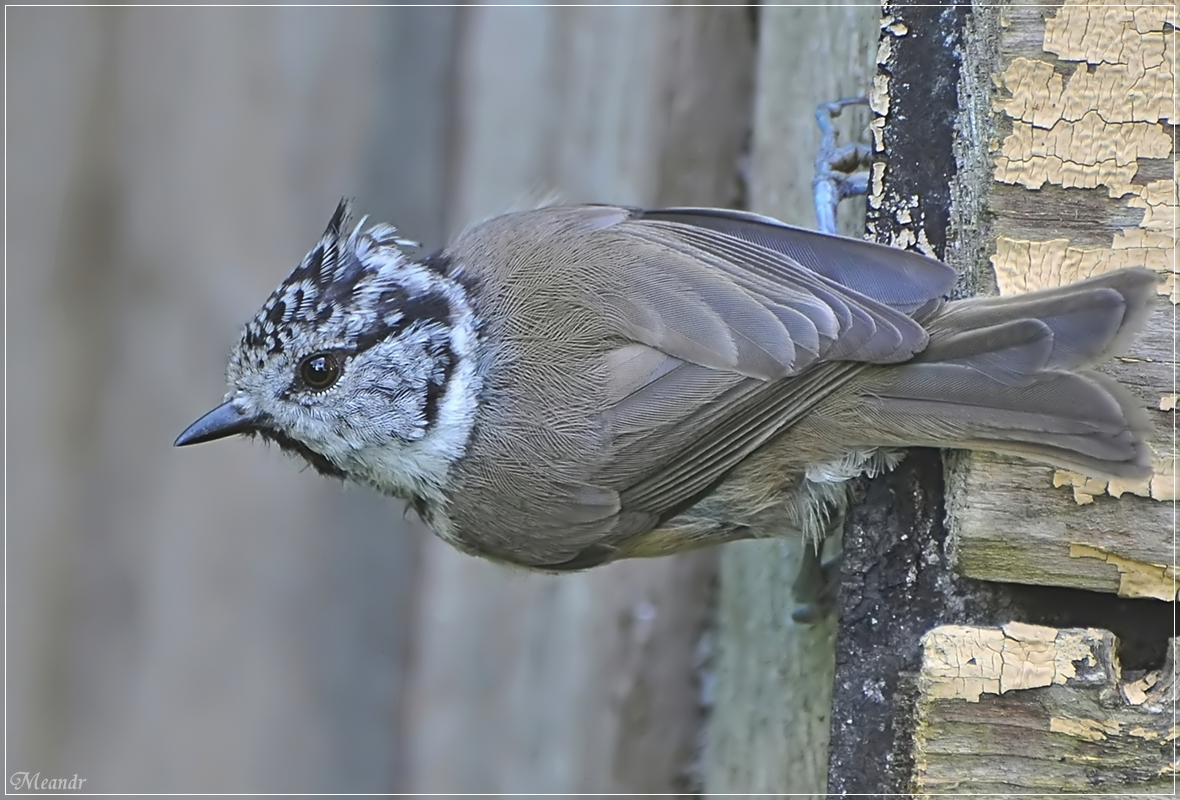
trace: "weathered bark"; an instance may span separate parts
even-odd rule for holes
[[[955,567],[965,575],[983,579],[1073,587],[1164,600],[1176,599],[1173,541],[1176,451],[1171,434],[1175,413],[1175,216],[1178,208],[1174,170],[1175,9],[1163,6],[1105,8],[1069,3],[979,9],[980,18],[998,17],[984,41],[966,52],[974,70],[987,72],[976,80],[967,107],[978,127],[967,147],[978,147],[982,170],[963,183],[960,195],[977,209],[985,224],[964,217],[964,235],[982,257],[961,267],[978,275],[977,284],[1005,295],[1058,285],[1124,266],[1147,265],[1164,276],[1157,311],[1130,351],[1103,368],[1140,398],[1156,426],[1154,475],[1142,481],[1103,481],[1010,458],[974,454],[957,461],[948,490]]]
[[[1058,629],[1014,623],[998,628],[951,626],[936,628],[923,637],[923,655],[915,717],[913,791],[920,793],[1006,794],[1045,793],[1172,795],[1175,787],[1174,722],[1176,639],[1169,642],[1167,659],[1158,670],[1125,675],[1119,658],[1117,638],[1107,631],[1092,629]]]
[[[1159,558],[1148,558],[1145,549],[1159,546],[1158,505],[1090,516],[1092,505],[1080,510],[1064,488],[1054,497],[1050,470],[984,456],[951,455],[948,490],[950,534],[943,525],[943,479],[937,454],[915,450],[895,473],[868,485],[868,500],[853,513],[846,536],[830,782],[832,792],[983,791],[1080,791],[1082,785],[1049,768],[1019,776],[995,755],[1010,750],[987,745],[998,736],[981,725],[956,727],[947,720],[986,722],[989,714],[1050,714],[1053,701],[1032,689],[1027,696],[987,697],[1008,686],[988,687],[982,700],[956,697],[953,710],[929,691],[930,660],[923,661],[922,636],[938,624],[959,623],[967,641],[982,640],[1010,620],[1060,627],[1108,628],[1121,638],[1124,669],[1161,668],[1172,623],[1172,606],[1160,602],[1123,600],[1071,589],[984,582],[974,578],[1112,589],[1121,583],[1158,588],[1171,583]],[[1007,111],[1036,109],[1006,100],[993,81],[1017,51],[1027,53],[1048,18],[1078,14],[1078,31],[1088,28],[1083,12],[1029,7],[924,8],[887,5],[874,126],[883,158],[874,175],[868,226],[880,240],[942,255],[962,273],[961,292],[989,291],[996,283],[985,266],[989,258],[1010,285],[1028,285],[1031,276],[1079,277],[1062,268],[1068,247],[1045,246],[1041,258],[1013,268],[1005,237],[1028,238],[1038,225],[1045,240],[1080,228],[1095,236],[1094,225],[1077,226],[1073,216],[1108,204],[1073,193],[1055,216],[1052,207],[1066,196],[1051,188],[1034,202],[1016,198],[998,165],[1014,123],[1000,120]],[[1047,723],[1022,740],[1038,758],[1081,752],[1069,731],[1053,731]],[[1118,758],[1093,760],[1092,791],[1120,774]],[[1032,651],[1013,647],[1004,663],[1017,672],[1038,670]],[[1117,151],[1121,139],[1112,136],[1104,145],[1075,131],[1061,140],[1092,145],[1088,154]],[[1055,533],[1106,531],[1083,553]],[[1132,26],[1121,9],[1108,19],[1124,19],[1124,34],[1153,30],[1152,14],[1135,14]],[[1113,707],[1099,723],[1125,721],[1143,710]],[[1106,268],[1118,266],[1118,246],[1093,256]],[[1159,754],[1149,748],[1133,754],[1138,767],[1157,763]],[[1117,743],[1121,759],[1137,742],[1132,736]],[[1102,546],[1115,540],[1132,550],[1112,554]],[[1100,579],[1060,578],[1104,571]],[[1129,366],[1114,371],[1134,384]],[[1118,536],[1121,527],[1140,528],[1137,534]],[[1174,197],[1174,185],[1153,195]],[[1144,340],[1149,351],[1157,335],[1149,332]],[[1029,79],[1020,88],[1045,85]]]

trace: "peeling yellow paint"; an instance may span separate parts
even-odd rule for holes
[[[1102,741],[1113,735],[1119,735],[1121,727],[1118,722],[1113,721],[1107,722],[1090,719],[1076,719],[1061,717],[1050,717],[1050,732],[1059,733],[1092,741]]]
[[[889,85],[889,79],[888,75],[878,72],[874,77],[872,86],[869,95],[869,106],[874,113],[882,117],[888,116],[890,108]]]
[[[889,77],[886,71],[878,70],[874,77],[868,96],[869,104],[874,116],[869,123],[869,129],[872,139],[874,152],[881,153],[885,151],[884,133],[886,119],[890,110]],[[884,164],[878,173],[878,163],[873,164],[873,188],[868,200],[871,208],[879,208],[883,190],[880,183],[884,173]],[[876,60],[878,65],[887,65],[892,53],[892,41],[883,36],[879,41]],[[890,31],[895,36],[904,35],[906,26],[890,17],[884,17],[881,22],[881,30]],[[900,25],[901,33],[894,29]]]
[[[1178,572],[1175,566],[1137,561],[1125,558],[1101,548],[1079,543],[1070,543],[1070,556],[1074,558],[1090,558],[1102,560],[1118,569],[1119,579],[1118,596],[1130,598],[1153,598],[1168,601],[1177,600],[1177,584]]]
[[[928,239],[925,226],[919,226],[917,238],[918,251],[931,258],[937,258],[936,252]]]
[[[984,200],[997,213],[992,261],[1002,296],[1056,286],[1122,268],[1144,265],[1162,275],[1160,294],[1179,301],[1175,223],[1180,214],[1173,146],[1175,130],[1176,5],[1088,5],[1066,0],[1064,5],[1001,12],[1000,66],[993,76],[997,90],[989,140],[976,143],[990,154],[994,184]],[[1010,626],[1000,631],[948,625],[924,636],[912,783],[918,792],[993,790],[1001,784],[1033,791],[1047,787],[1085,793],[1094,774],[1105,775],[1126,753],[1153,758],[1145,772],[1175,773],[1174,752],[1162,743],[1169,729],[1154,705],[1165,687],[1156,675],[1122,685],[1113,652],[1114,636],[1106,631],[1060,631]],[[1102,576],[1103,588],[1118,586],[1120,595],[1174,598],[1176,569],[1099,552],[1052,546],[1046,538],[1044,554],[1062,568],[1045,568],[1043,575]],[[1057,485],[1071,488],[1078,503],[1103,503],[1108,514],[1116,501],[1096,495],[1138,494],[1163,500],[1175,497],[1176,448],[1160,439],[1153,460],[1154,475],[1142,482],[1098,481],[1064,471],[1042,470]],[[1150,546],[1133,554],[1153,561],[1171,559],[1152,546],[1165,537],[1157,503],[1126,498],[1121,504],[1128,536]],[[1160,350],[1157,330],[1134,349],[1139,374],[1155,376],[1173,354]],[[1170,383],[1147,385],[1142,406],[1175,409],[1179,402]],[[1056,544],[1084,538],[1078,530],[1102,527],[1103,513],[1078,513],[1096,518],[1064,526]],[[1069,691],[1041,688],[1028,697],[984,698],[983,694],[1069,683]],[[988,488],[970,482],[990,502],[1002,502],[1007,487]],[[997,736],[1014,742],[1001,750],[1021,753],[1020,759],[995,759]],[[1103,531],[1094,538],[1117,552],[1130,552]],[[983,699],[984,708],[963,707]]]
[[[1000,77],[1001,84],[1010,90],[1011,97],[996,100],[996,108],[1015,120],[1041,128],[1050,128],[1060,121],[1077,122],[1097,108],[1106,123],[1153,122],[1172,118],[1175,83],[1172,59],[1160,60],[1144,50],[1131,53],[1131,57],[1146,56],[1148,64],[1141,61],[1130,64],[1101,64],[1091,69],[1085,64],[1078,64],[1067,79],[1048,62],[1021,57],[1015,58]]]
[[[994,793],[999,785],[1028,792],[1053,790],[1085,794],[1094,787],[1093,775],[1110,776],[1124,766],[1128,775],[1164,773],[1175,768],[1171,742],[1178,727],[1151,703],[1162,703],[1161,691],[1171,686],[1156,672],[1145,679],[1123,685],[1116,656],[1117,638],[1109,631],[1090,629],[1055,629],[1016,623],[997,629],[955,625],[940,626],[924,635],[912,745],[913,763],[911,782],[917,796],[930,797],[948,793]],[[1141,778],[1121,785],[1127,790],[1164,788]],[[1000,698],[982,696],[1017,689],[1038,689],[1030,695]],[[1144,697],[1130,708],[1118,702],[1119,694]],[[1020,753],[1017,759],[995,758],[1000,753]],[[1024,668],[1017,664],[1023,658],[1031,663]],[[1013,677],[1005,686],[1004,672]]]
[[[1147,700],[1147,692],[1159,681],[1160,673],[1156,671],[1147,674],[1139,680],[1125,684],[1121,687],[1122,693],[1129,705],[1142,705]],[[1143,729],[1132,729],[1129,733],[1155,739],[1159,734]],[[1136,730],[1143,730],[1143,733],[1137,733]]]
[[[1068,470],[1056,469],[1051,480],[1054,487],[1068,486],[1072,489],[1075,502],[1079,505],[1091,504],[1097,495],[1108,495],[1117,499],[1128,494],[1164,502],[1177,500],[1177,479],[1178,459],[1176,454],[1165,455],[1153,454],[1152,463],[1152,474],[1142,480],[1098,479]]]
[[[1079,64],[1067,80],[1049,63],[1026,58],[1015,58],[997,81],[1011,96],[997,101],[996,108],[1013,120],[1012,132],[1001,145],[995,166],[995,179],[1037,190],[1049,183],[1069,188],[1105,188],[1109,196],[1143,212],[1139,226],[1113,232],[1110,247],[1074,246],[1067,237],[1035,242],[999,235],[992,261],[1000,294],[1014,294],[1068,283],[1120,268],[1144,265],[1163,275],[1159,291],[1174,303],[1180,302],[1180,281],[1177,276],[1175,226],[1180,206],[1176,164],[1171,178],[1135,184],[1140,159],[1172,157],[1172,138],[1158,120],[1172,113],[1175,58],[1172,44],[1162,36],[1163,18],[1154,10],[1140,15],[1135,7],[1113,7],[1095,16],[1092,9],[1065,5],[1057,16],[1081,27],[1071,33],[1067,24],[1052,22],[1047,29],[1044,49],[1064,59],[1087,60],[1096,67]],[[1153,474],[1142,481],[1101,481],[1060,469],[1053,475],[1053,486],[1070,486],[1078,505],[1092,503],[1097,494],[1132,494],[1164,501],[1176,499],[1177,460],[1174,454],[1153,459]],[[1143,34],[1155,31],[1160,37],[1143,39]]]
[[[1170,37],[1164,37],[1165,23],[1175,19],[1174,6],[1162,4],[1155,5],[1128,3],[1124,5],[1084,4],[1070,3],[1059,8],[1056,14],[1046,20],[1043,49],[1064,60],[1083,61],[1093,64],[1148,64],[1158,67],[1163,59],[1174,60]]]
[[[884,135],[885,117],[877,116],[872,119],[869,124],[869,128],[873,141],[874,152],[884,152]]]
[[[1177,409],[1177,405],[1180,400],[1180,394],[1176,394],[1165,394],[1161,396],[1158,408],[1162,411],[1173,411]]]
[[[1127,197],[1127,206],[1144,209],[1144,214],[1138,228],[1144,229],[1172,233],[1177,220],[1177,210],[1180,204],[1177,198],[1177,183],[1175,179],[1152,181],[1143,186],[1128,187],[1121,195]]]
[[[1161,294],[1175,293],[1176,276],[1171,252],[1158,246],[1160,240],[1171,237],[1140,229],[1131,229],[1115,236],[1112,248],[1089,248],[1074,246],[1065,237],[1044,241],[1031,241],[1002,236],[998,238],[996,251],[991,257],[1000,294],[1004,295],[1021,293],[1061,285],[1130,266],[1146,266],[1166,276],[1160,290]],[[1171,277],[1171,289],[1166,283]]]
[[[917,242],[917,238],[909,228],[902,228],[890,237],[889,245],[902,249],[908,249],[914,246]]]
[[[904,22],[890,18],[885,18],[882,23],[882,29],[887,31],[896,37],[901,37],[908,34],[908,27]]]
[[[1090,477],[1064,469],[1056,469],[1053,474],[1052,483],[1055,488],[1068,485],[1072,487],[1075,502],[1079,505],[1087,505],[1093,503],[1096,495],[1104,494],[1108,485],[1106,481]]]
[[[1125,701],[1130,705],[1142,705],[1146,700],[1146,693],[1136,686],[1129,685],[1122,688]],[[1134,735],[1137,729],[1132,729],[1131,734]]]
[[[1175,265],[1176,223],[1180,207],[1175,167],[1171,178],[1137,183],[1141,160],[1172,158],[1172,135],[1163,121],[1174,123],[1176,82],[1175,9],[1169,5],[1128,4],[1112,6],[1065,3],[1047,19],[1042,49],[1056,57],[1056,62],[1025,57],[1015,57],[995,80],[1009,94],[996,100],[993,107],[1012,121],[1011,131],[999,146],[994,167],[994,180],[1038,191],[1047,184],[1068,188],[1105,189],[1108,196],[1144,213],[1138,226],[1113,233],[1110,248],[1076,248],[1065,239],[1046,242],[1017,242],[1000,236],[993,260],[1002,292],[1023,269],[1057,268],[1064,279],[1143,263],[1165,275],[1159,291],[1177,304],[1180,294]],[[1022,251],[1040,245],[1044,250],[1027,255]]]
[[[883,186],[883,181],[886,170],[886,166],[883,162],[877,161],[872,164],[870,176],[870,191],[866,201],[871,208],[880,208],[883,198],[884,191]]]
[[[1037,190],[1048,183],[1068,188],[1093,188],[1106,185],[1110,197],[1117,198],[1132,190],[1132,181],[1138,172],[1138,160],[1142,158],[1166,158],[1170,156],[1172,140],[1161,124],[1141,122],[1109,123],[1098,111],[1092,110],[1075,122],[1060,120],[1047,129],[1038,128],[1028,123],[1015,122],[1011,133],[1004,140],[995,166],[995,180]]]
[[[923,664],[921,679],[924,691],[929,697],[958,698],[977,703],[983,693],[1000,694],[1010,691],[1065,683],[1076,675],[1078,663],[1095,668],[1100,662],[1093,650],[1095,644],[1110,634],[1087,629],[1062,630],[1019,623],[1011,623],[999,629],[956,625],[939,626],[923,636]]]
[[[920,198],[915,194],[906,199],[898,199],[898,206],[894,211],[894,216],[899,225],[898,229],[892,233],[887,243],[894,247],[905,249],[915,248],[920,252],[931,257],[936,257],[935,251],[929,240],[923,223],[924,217],[920,209]],[[871,178],[871,189],[868,200],[870,207],[879,208],[881,200],[881,183],[885,170],[884,164],[874,163]]]

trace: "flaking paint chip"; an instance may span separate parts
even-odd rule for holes
[[[1010,691],[1062,684],[1079,677],[1079,666],[1086,670],[1084,679],[1090,682],[1108,677],[1101,670],[1103,662],[1095,654],[1095,647],[1102,643],[1109,645],[1110,633],[1087,629],[1062,630],[1021,623],[1011,623],[999,629],[957,625],[938,626],[922,636],[923,662],[920,680],[924,692],[931,697],[954,698],[976,703],[984,693],[999,694]]]
[[[1070,547],[1070,556],[1076,558],[1091,558],[1104,561],[1116,568],[1119,574],[1118,596],[1128,598],[1148,598],[1175,601],[1177,592],[1177,570],[1174,566],[1144,562],[1124,557],[1104,549],[1085,544],[1073,543]]]

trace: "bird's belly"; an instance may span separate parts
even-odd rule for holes
[[[627,540],[620,548],[620,558],[657,556],[750,538],[773,537],[802,537],[805,541],[819,542],[827,535],[829,527],[841,519],[849,501],[849,481],[863,474],[875,475],[893,468],[904,452],[874,448],[845,448],[823,453],[798,447],[799,442],[788,439],[771,443],[745,461],[706,498],[656,528]]]

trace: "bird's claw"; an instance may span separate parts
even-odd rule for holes
[[[868,145],[856,143],[839,146],[833,120],[846,107],[852,105],[866,105],[869,100],[865,97],[846,98],[822,105],[816,111],[816,119],[822,135],[820,147],[815,160],[815,175],[813,179],[813,196],[819,230],[826,233],[836,233],[837,208],[841,200],[847,197],[867,194],[869,178],[868,166],[871,158],[871,151]]]
[[[798,572],[791,591],[796,604],[791,613],[792,620],[798,624],[812,625],[832,613],[836,606],[840,581],[840,569],[843,555],[842,551],[825,557],[822,553],[823,543],[815,546],[805,542]]]

